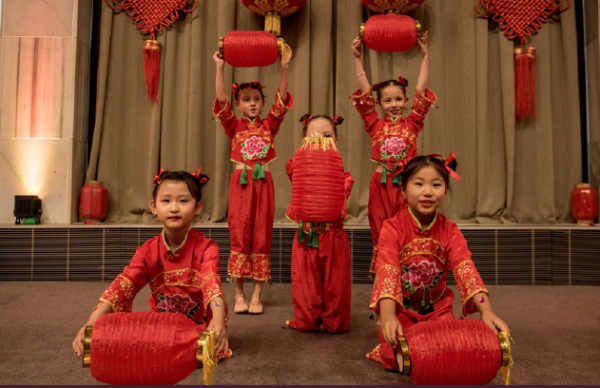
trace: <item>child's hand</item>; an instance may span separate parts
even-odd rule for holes
[[[285,44],[284,54],[283,52],[282,55],[281,61],[282,65],[288,65],[291,60],[293,52],[292,51],[291,47],[287,44]]]
[[[403,329],[401,324],[395,315],[391,314],[386,316],[380,316],[380,328],[385,340],[391,347],[395,349],[399,345],[397,337],[403,334]]]
[[[482,319],[485,324],[491,328],[494,332],[505,331],[510,334],[510,331],[506,323],[492,312],[488,312],[486,313],[482,313]]]
[[[428,57],[428,31],[427,31],[417,40],[417,44],[420,54],[424,57]]]
[[[79,330],[72,344],[73,349],[75,353],[76,353],[78,357],[82,355],[83,353],[83,346],[85,335],[85,331],[87,324],[86,324]]]
[[[225,62],[224,60],[221,56],[220,52],[218,50],[213,54],[213,58],[218,68],[219,67],[224,67]]]
[[[207,328],[207,330],[215,332],[215,355],[217,355],[224,351],[227,351],[228,347],[228,336],[226,330],[225,323],[223,319],[213,318]]]
[[[359,37],[357,37],[353,40],[351,48],[355,57],[356,58],[362,58],[362,39]]]

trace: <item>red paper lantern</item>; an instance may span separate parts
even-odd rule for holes
[[[253,67],[268,66],[276,62],[279,56],[285,49],[285,42],[281,39],[276,38],[273,34],[265,31],[231,31],[219,40],[219,49],[224,60],[232,66],[239,67]]]
[[[79,209],[79,213],[85,220],[85,224],[95,224],[103,220],[108,215],[108,191],[102,184],[102,182],[96,181],[87,181],[81,190],[81,195]]]
[[[139,312],[137,313],[113,313],[102,316],[93,327],[87,326],[84,344],[84,367],[90,367],[92,375],[99,381],[110,384],[125,385],[159,385],[174,384],[188,377],[199,365],[203,365],[205,382],[210,385],[217,361],[214,355],[214,332],[202,332],[202,326],[197,325],[184,315],[173,313]]]
[[[388,13],[392,12],[397,13],[406,13],[411,11],[419,7],[426,0],[362,0],[362,3],[369,9],[375,12],[380,13]]]
[[[589,184],[577,184],[571,193],[571,211],[574,218],[578,224],[593,225],[594,221],[598,215],[598,192]]]
[[[510,344],[506,333],[495,333],[481,321],[472,319],[462,320],[451,319],[446,321],[425,322],[414,325],[405,332],[405,337],[400,337],[400,345],[403,361],[403,374],[409,375],[415,384],[439,385],[465,385],[472,384],[483,385],[492,380],[501,366],[510,368],[511,362]]]
[[[408,51],[416,45],[419,33],[421,29],[420,23],[416,20],[404,15],[387,14],[385,15],[376,15],[369,18],[365,24],[361,26],[360,35],[363,39],[366,46],[375,51],[391,52]]]
[[[280,18],[288,16],[302,8],[305,4],[307,0],[241,0],[242,4],[246,6],[251,11],[257,14],[265,17],[265,31],[271,32],[277,36],[279,36],[281,31],[280,22]]]
[[[294,157],[294,168],[292,176],[292,204],[296,215],[302,222],[330,222],[335,220],[340,216],[345,200],[344,187],[345,175],[341,157],[332,138],[306,137]]]

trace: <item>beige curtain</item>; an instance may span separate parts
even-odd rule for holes
[[[569,193],[581,176],[580,130],[575,18],[573,6],[556,21],[547,22],[530,43],[537,49],[537,119],[522,123],[514,123],[513,44],[503,33],[475,13],[472,0],[429,0],[412,14],[430,33],[430,65],[429,88],[437,94],[440,109],[431,109],[418,143],[420,153],[457,153],[462,181],[454,182],[452,194],[447,197],[443,211],[457,222],[552,223],[570,220]],[[149,222],[148,203],[152,190],[151,177],[160,168],[194,170],[199,164],[212,180],[204,192],[205,209],[202,219],[208,222],[226,222],[228,182],[232,167],[229,161],[229,143],[220,125],[211,119],[215,68],[212,58],[219,37],[231,30],[262,30],[264,21],[235,0],[200,0],[197,10],[157,39],[163,44],[159,105],[153,105],[147,97],[143,77],[142,56],[143,38],[125,13],[115,14],[104,5],[102,17],[97,117],[87,179],[101,179],[110,192],[110,222]],[[284,170],[285,162],[291,158],[301,141],[301,126],[297,120],[304,114],[337,114],[347,119],[339,128],[339,146],[347,170],[352,173],[356,181],[349,205],[349,223],[367,223],[368,184],[375,167],[369,160],[369,143],[362,121],[347,97],[358,88],[350,46],[367,14],[360,0],[308,0],[302,11],[282,20],[282,36],[295,52],[290,68],[289,89],[296,103],[288,114],[276,139],[278,159],[270,165],[276,186],[275,222],[285,222],[284,212],[290,200],[291,186]],[[418,50],[392,54],[370,52],[366,49],[365,62],[368,78],[373,83],[401,75],[410,80],[409,91],[415,85],[420,65]],[[275,66],[251,69],[226,67],[226,82],[258,79],[267,86],[267,109],[271,105],[278,84],[279,68]]]

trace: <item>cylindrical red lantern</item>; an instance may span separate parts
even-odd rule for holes
[[[95,224],[103,220],[108,215],[108,190],[104,187],[100,181],[86,181],[80,192],[81,196],[80,200],[79,211],[80,215],[85,219],[85,224]]]
[[[297,218],[304,222],[330,222],[335,220],[340,216],[345,200],[344,188],[345,176],[340,154],[335,145],[335,141],[331,138],[306,137],[294,157],[294,168],[292,176],[292,205]]]
[[[289,0],[285,1],[277,0],[241,0],[242,4],[246,6],[251,11],[257,14],[265,17],[265,30],[279,36],[281,31],[281,25],[280,18],[288,16],[302,8],[305,4],[307,0]]]
[[[487,383],[493,379],[500,367],[510,367],[511,361],[510,345],[507,333],[495,333],[485,324],[481,321],[472,319],[460,320],[452,320],[420,323],[413,326],[406,331],[404,337],[400,337],[400,341],[403,363],[403,374],[409,375],[415,384],[440,385],[460,385],[475,384],[482,385]]]
[[[387,14],[385,15],[377,15],[370,17],[360,30],[360,35],[363,39],[366,46],[375,51],[391,52],[408,51],[416,45],[419,33],[421,29],[420,23],[416,20],[404,15]]]
[[[205,382],[210,385],[217,363],[214,353],[214,332],[202,332],[202,328],[184,315],[173,313],[139,312],[137,313],[113,313],[102,316],[93,327],[87,326],[84,347],[83,367],[91,367],[92,376],[103,383],[123,385],[157,385],[174,384],[188,377],[199,365],[203,365]]]
[[[598,192],[589,184],[577,184],[571,193],[571,211],[574,218],[578,224],[592,225],[598,215]]]
[[[388,13],[392,12],[397,13],[406,13],[411,11],[419,7],[426,0],[362,0],[362,3],[369,9],[375,12],[380,13]]]
[[[222,58],[230,65],[236,67],[255,67],[268,66],[276,62],[279,56],[285,49],[285,42],[281,39],[276,38],[273,34],[263,31],[231,31],[219,40],[219,50],[222,54]]]

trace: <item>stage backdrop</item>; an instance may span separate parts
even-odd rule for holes
[[[430,33],[430,73],[428,87],[437,94],[440,109],[431,109],[418,142],[419,154],[456,152],[462,181],[453,183],[452,194],[445,199],[444,212],[458,222],[551,223],[570,221],[569,191],[581,180],[581,153],[575,12],[573,6],[556,21],[549,21],[530,42],[537,50],[537,119],[521,124],[515,123],[513,45],[496,26],[476,15],[473,0],[427,0],[423,7],[411,13]],[[110,222],[151,222],[148,205],[152,189],[151,178],[160,168],[193,170],[200,164],[211,180],[204,194],[205,210],[201,219],[208,222],[226,222],[229,177],[233,167],[229,159],[230,144],[220,125],[210,117],[215,96],[213,55],[219,37],[232,30],[262,30],[264,21],[235,0],[200,0],[197,9],[168,32],[159,34],[163,54],[160,77],[159,106],[151,103],[146,93],[142,63],[142,50],[144,38],[125,13],[116,14],[103,3],[95,131],[87,178],[102,180],[110,192]],[[369,179],[376,166],[369,159],[369,138],[348,96],[358,88],[350,45],[368,14],[359,0],[308,0],[302,11],[282,20],[282,36],[293,49],[289,86],[296,104],[286,117],[275,142],[278,158],[270,165],[276,186],[275,221],[285,222],[284,212],[290,200],[291,186],[283,168],[301,142],[301,126],[298,120],[303,114],[336,114],[347,119],[339,128],[339,146],[345,166],[357,180],[349,202],[349,223],[366,223]],[[408,95],[412,101],[421,58],[417,50],[392,54],[365,51],[365,67],[370,81],[374,83],[401,75],[409,80]],[[265,115],[272,104],[278,82],[279,66],[249,69],[226,67],[226,82],[258,80],[267,85]]]

